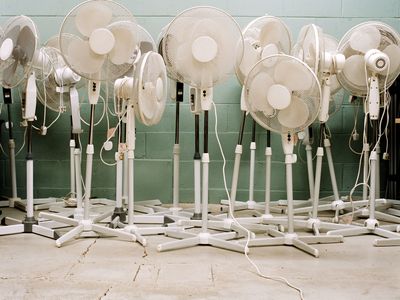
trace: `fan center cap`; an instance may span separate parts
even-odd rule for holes
[[[113,33],[109,30],[105,28],[98,28],[93,31],[90,36],[89,41],[90,47],[92,51],[99,55],[105,55],[109,53],[114,47],[115,43],[115,39]]]
[[[215,40],[212,38],[208,36],[201,36],[197,38],[196,38],[192,44],[192,52],[193,56],[198,62],[205,63],[212,61],[217,55],[218,50],[218,46]]]

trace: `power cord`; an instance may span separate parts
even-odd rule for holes
[[[223,161],[223,165],[222,170],[223,176],[224,188],[228,198],[229,208],[229,213],[233,221],[241,228],[247,233],[247,238],[245,248],[245,256],[248,261],[254,268],[259,276],[266,279],[275,281],[282,282],[292,289],[296,290],[299,294],[301,300],[304,300],[303,290],[300,288],[290,283],[286,278],[279,276],[272,276],[263,274],[260,269],[254,261],[249,257],[248,252],[248,247],[250,240],[250,231],[246,228],[240,224],[234,216],[232,206],[231,207],[230,194],[227,185],[226,174],[225,170],[226,164],[226,159],[223,150],[222,145],[219,138],[218,127],[218,120],[217,109],[215,104],[212,100],[213,109],[214,107],[215,125],[215,129],[214,127],[216,138],[219,148]]]

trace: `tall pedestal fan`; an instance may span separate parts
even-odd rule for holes
[[[374,245],[379,246],[399,245],[400,234],[391,232],[380,226],[378,219],[397,218],[376,210],[376,201],[379,194],[377,190],[377,182],[379,169],[377,163],[379,159],[378,152],[381,135],[380,112],[380,106],[384,106],[383,113],[387,113],[390,102],[386,94],[388,89],[400,73],[400,36],[393,28],[386,24],[379,22],[366,22],[358,25],[349,30],[339,42],[338,51],[347,57],[343,71],[338,74],[338,79],[342,86],[354,96],[366,97],[364,102],[365,118],[365,126],[372,123],[372,141],[369,142],[365,136],[363,149],[371,151],[369,158],[364,154],[365,165],[370,167],[363,180],[363,185],[367,185],[369,176],[369,199],[363,199],[368,201],[368,219],[364,222],[364,226],[346,229],[329,231],[328,234],[341,234],[345,236],[352,236],[366,234],[370,234],[388,238],[375,240]],[[368,193],[364,191],[363,196]],[[380,95],[382,93],[382,101]]]
[[[312,70],[300,60],[294,57],[282,54],[268,56],[254,66],[248,75],[245,84],[246,91],[245,96],[246,101],[253,118],[262,126],[267,129],[281,134],[283,150],[285,155],[287,200],[288,211],[287,224],[288,232],[282,233],[273,229],[268,230],[272,238],[258,238],[250,241],[249,246],[262,246],[287,245],[296,247],[316,257],[320,256],[319,251],[307,244],[318,243],[342,242],[342,236],[301,236],[295,233],[293,207],[293,183],[292,166],[296,161],[296,156],[293,152],[293,147],[297,140],[297,133],[312,124],[317,117],[320,109],[321,93],[321,88],[317,78]],[[262,110],[256,105],[257,101],[262,101],[264,105]],[[254,97],[254,90],[258,90],[257,95],[262,96],[262,100]]]
[[[192,226],[201,227],[201,232],[197,234],[182,230],[170,229],[166,231],[166,236],[182,239],[158,245],[158,250],[163,251],[184,248],[199,245],[207,245],[240,252],[245,252],[245,247],[229,240],[239,237],[238,233],[234,231],[214,234],[209,231],[209,227],[213,221],[208,221],[208,199],[209,167],[210,159],[208,151],[208,114],[213,104],[213,86],[231,74],[234,68],[235,60],[242,60],[243,43],[240,28],[230,15],[214,7],[194,7],[179,14],[167,27],[163,41],[163,54],[169,74],[178,81],[184,82],[191,86],[190,95],[191,110],[194,115],[195,123],[194,190],[195,205],[194,216],[202,220],[179,220],[178,224],[185,226]],[[204,153],[200,157],[200,115],[204,111]],[[237,50],[241,53],[237,56]]]

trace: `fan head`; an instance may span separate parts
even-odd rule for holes
[[[212,7],[195,7],[184,11],[174,18],[165,31],[164,37],[162,40],[162,50],[169,76],[173,79],[177,81],[186,83],[193,87],[201,89],[211,88],[219,82],[225,79],[234,72],[234,64],[241,61],[243,54],[243,40],[239,26],[230,15],[219,9]]]
[[[251,68],[260,60],[270,55],[279,54],[277,53],[289,54],[291,50],[291,35],[289,30],[285,23],[279,18],[271,16],[263,16],[254,20],[247,25],[243,31],[244,46],[243,59],[237,59],[236,62],[241,62],[237,65],[235,65],[236,70],[236,74],[241,84],[243,85],[246,77]]]
[[[320,106],[321,96],[321,88],[315,73],[303,62],[295,57],[283,54],[276,54],[263,59],[254,66],[248,75],[245,84],[245,100],[248,107],[249,111],[256,122],[265,128],[282,134],[299,132],[314,122],[318,115]]]
[[[384,91],[386,81],[386,88],[390,87],[400,72],[400,37],[398,32],[388,25],[381,22],[370,21],[359,24],[348,31],[339,42],[338,51],[346,57],[346,61],[342,72],[338,75],[338,79],[341,85],[353,95],[362,97],[367,95],[368,89],[367,78],[373,74],[378,77],[379,87],[380,92]]]
[[[30,72],[34,58],[36,49],[38,42],[38,35],[36,27],[33,21],[29,18],[25,16],[16,16],[7,21],[4,27],[4,36],[0,48],[0,84],[4,87],[9,88],[13,88],[20,84],[28,74]]]
[[[319,79],[322,71],[322,63],[324,60],[325,49],[324,44],[324,36],[321,28],[313,24],[309,24],[301,28],[297,42],[293,48],[292,55],[298,58],[307,64],[314,72]]]
[[[136,68],[134,77],[135,79],[134,98],[136,99],[136,107],[135,112],[138,119],[145,125],[150,126],[159,123],[165,109],[167,94],[167,77],[166,68],[162,56],[155,52],[151,51],[142,56]]]
[[[45,79],[37,81],[37,89],[39,101],[50,109],[57,112],[64,112],[70,108],[70,97],[67,89],[72,85],[79,89],[81,87],[85,84],[81,77],[72,71],[66,64],[59,49],[59,35],[50,38],[42,48],[42,52],[47,56],[52,67],[52,72]]]
[[[138,43],[138,31],[137,26],[130,12],[124,7],[114,1],[106,0],[89,0],[78,5],[66,16],[61,27],[60,34],[60,49],[65,61],[73,71],[86,79],[100,81],[114,80],[127,72],[131,67],[137,51]]]

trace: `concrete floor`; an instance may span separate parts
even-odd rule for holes
[[[148,236],[148,247],[144,248],[138,244],[111,238],[94,238],[78,239],[60,248],[56,247],[54,241],[37,235],[20,234],[0,237],[0,299],[179,299],[299,299],[298,293],[281,283],[258,277],[251,266],[241,254],[204,246],[162,253],[156,252],[156,245],[170,239],[163,236]],[[262,248],[251,248],[250,256],[265,274],[285,277],[292,283],[303,289],[305,299],[375,299],[400,299],[400,247],[375,248],[372,244],[374,236],[346,238],[343,244],[315,245],[320,251],[320,258],[315,258],[292,247],[285,246]],[[15,210],[2,209],[5,215],[23,215]]]

